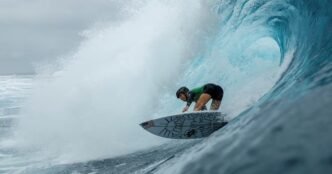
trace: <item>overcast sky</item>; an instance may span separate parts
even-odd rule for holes
[[[34,64],[46,61],[51,61],[76,49],[82,38],[79,33],[91,27],[98,22],[115,21],[121,18],[119,11],[123,8],[125,4],[123,0],[37,0],[0,0],[0,75],[7,74],[26,74],[34,72]]]

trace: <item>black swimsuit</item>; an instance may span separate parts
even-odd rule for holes
[[[201,94],[205,93],[210,95],[213,100],[216,100],[221,101],[223,97],[223,90],[220,86],[213,84],[209,83],[211,84],[205,84],[205,85],[201,87],[195,88],[188,92],[188,95],[187,106],[190,106],[192,102],[198,102],[196,101],[200,98]]]
[[[222,88],[218,85],[212,84],[207,84],[203,86],[203,93],[206,93],[210,95],[212,99],[216,100],[221,101],[223,97],[223,93],[224,93]]]

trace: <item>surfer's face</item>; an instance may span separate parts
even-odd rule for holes
[[[185,94],[181,93],[179,96],[179,98],[183,101],[187,101],[187,98]]]

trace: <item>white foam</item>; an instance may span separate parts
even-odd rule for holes
[[[151,135],[144,131],[138,124],[151,118],[164,87],[173,84],[182,67],[182,63],[195,53],[199,44],[202,40],[200,36],[204,35],[204,29],[209,29],[208,22],[212,17],[207,14],[209,12],[204,1],[174,1],[165,2],[155,1],[149,1],[139,9],[137,9],[132,17],[117,25],[113,24],[102,28],[95,28],[89,32],[85,32],[87,39],[81,45],[76,53],[67,59],[62,60],[63,67],[52,78],[40,81],[32,96],[26,104],[17,134],[22,145],[38,147],[61,157],[61,162],[72,161],[79,161],[116,156],[140,150],[161,143],[163,139]]]

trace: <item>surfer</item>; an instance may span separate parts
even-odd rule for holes
[[[184,86],[178,89],[176,93],[177,98],[181,99],[182,101],[187,102],[186,106],[183,108],[183,112],[186,112],[189,108],[192,102],[196,102],[194,109],[194,111],[197,111],[206,110],[206,106],[205,106],[212,98],[212,104],[211,102],[210,110],[218,110],[221,104],[221,103],[223,96],[223,89],[219,85],[215,85],[215,84],[210,83],[208,84],[203,85],[205,86],[198,87],[191,90]]]

